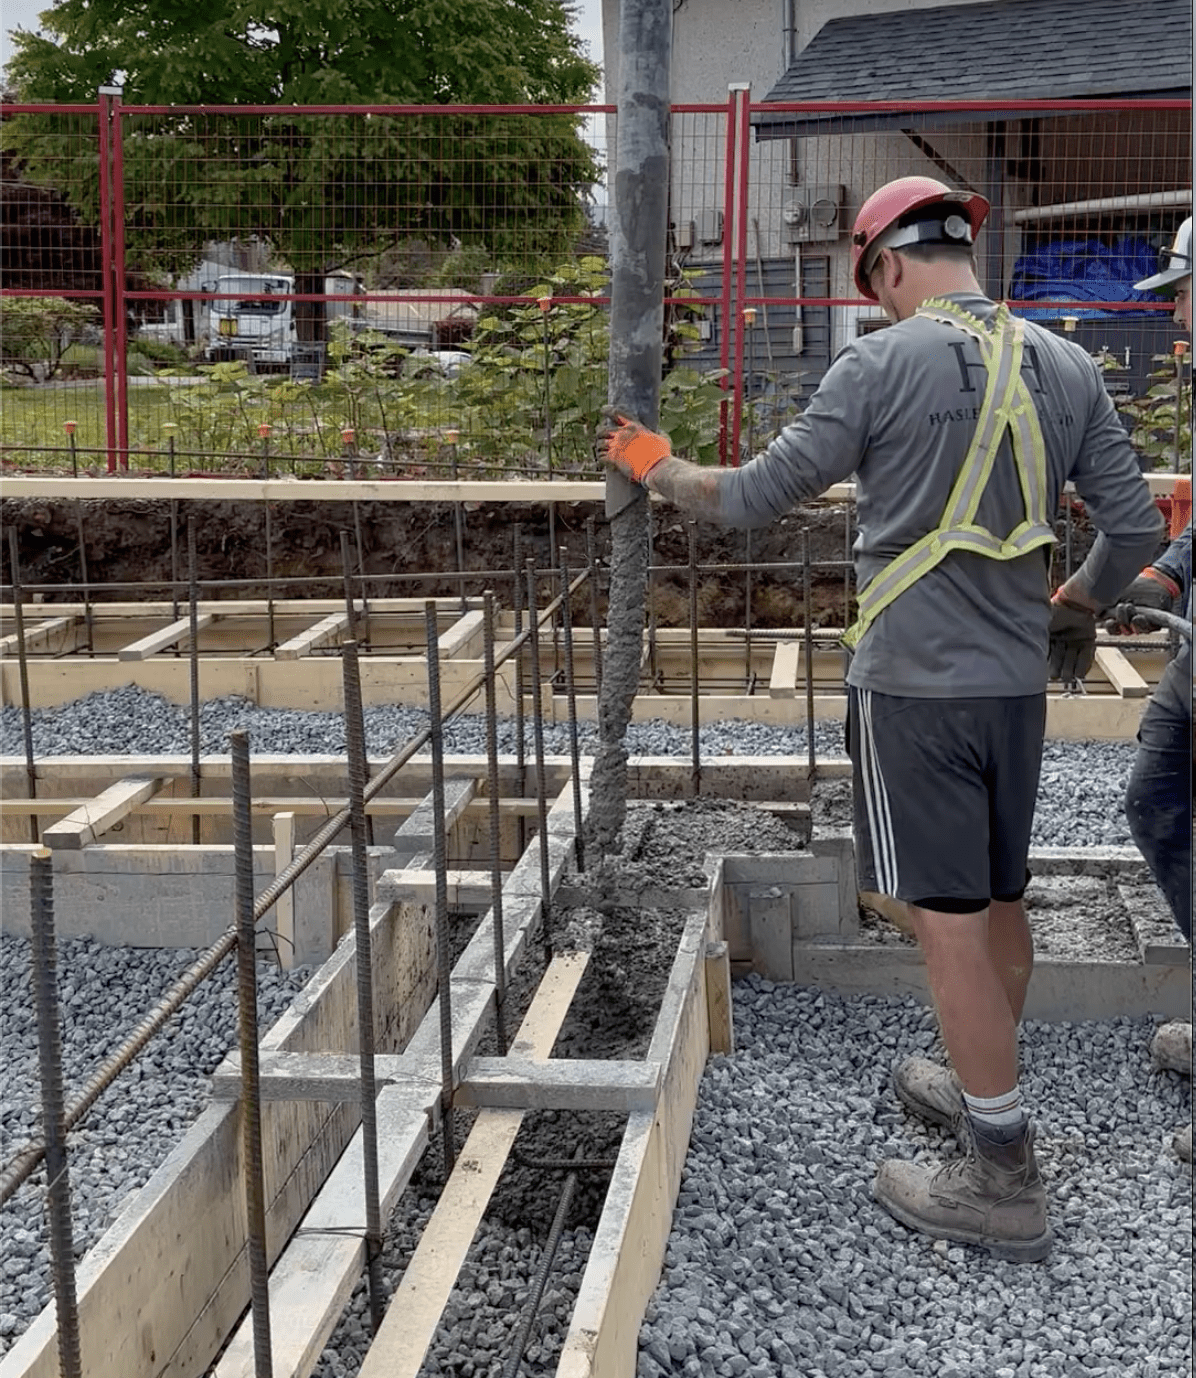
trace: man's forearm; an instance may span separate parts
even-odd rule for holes
[[[646,486],[692,517],[718,524],[722,519],[721,489],[724,471],[700,466],[671,455],[651,469],[646,480]]]

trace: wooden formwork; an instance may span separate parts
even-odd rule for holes
[[[203,699],[237,694],[262,707],[313,710],[340,709],[343,685],[337,648],[348,632],[348,615],[342,603],[316,600],[279,600],[274,606],[274,648],[268,652],[267,605],[261,600],[203,601],[199,605],[199,676]],[[189,657],[178,653],[189,637],[187,618],[175,619],[172,604],[92,604],[92,654],[82,655],[85,610],[82,604],[55,605],[51,618],[28,618],[25,634],[30,705],[55,707],[92,692],[136,684],[181,705],[190,699]],[[832,635],[820,631],[808,666],[800,632],[790,638],[703,627],[698,634],[699,717],[703,724],[731,719],[800,726],[811,706],[816,720],[845,716],[844,659]],[[1133,735],[1145,698],[1166,664],[1166,633],[1135,638],[1129,654],[1111,637],[1102,637],[1084,695],[1054,694],[1048,699],[1048,737],[1114,739]],[[419,599],[376,599],[369,604],[369,650],[360,660],[363,702],[427,706],[427,669]],[[690,724],[690,631],[659,628],[649,640],[657,682],[634,700],[632,717]],[[442,692],[449,699],[482,680],[482,612],[458,599],[440,599],[438,615]],[[14,633],[0,640],[0,702],[21,702]],[[579,627],[575,636],[575,679],[583,687],[594,678],[592,630]],[[567,718],[568,700],[546,680],[540,689],[541,709],[550,722]],[[498,710],[514,713],[514,666],[506,664],[498,671]],[[597,719],[597,695],[580,691],[575,707],[581,720]],[[495,631],[500,655],[515,631],[512,615],[500,616]],[[12,607],[0,607],[0,625],[11,625]],[[806,680],[813,674],[813,703],[807,705]],[[470,711],[482,710],[480,692]]]

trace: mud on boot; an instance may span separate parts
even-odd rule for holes
[[[1034,1128],[1028,1123],[1024,1134],[1009,1144],[994,1143],[978,1132],[965,1115],[960,1122],[970,1144],[964,1156],[937,1168],[894,1159],[882,1163],[873,1185],[874,1198],[900,1222],[931,1237],[975,1245],[987,1249],[993,1256],[1017,1262],[1038,1262],[1049,1254],[1054,1238],[1047,1219],[1046,1195],[1033,1150]]]
[[[909,1057],[894,1069],[892,1079],[896,1095],[910,1111],[926,1122],[960,1133],[959,1122],[964,1110],[961,1084],[953,1069],[922,1057]],[[961,1142],[966,1142],[966,1136],[961,1136]]]

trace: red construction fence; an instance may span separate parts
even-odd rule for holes
[[[367,472],[380,476],[596,473],[592,439],[606,397],[607,277],[603,204],[614,181],[615,115],[612,107],[133,107],[102,93],[94,105],[5,105],[0,233],[4,458],[9,467],[197,472]],[[864,197],[889,178],[921,172],[984,193],[994,204],[977,255],[988,293],[1092,351],[1152,467],[1190,465],[1190,372],[1165,298],[1134,291],[1191,207],[1191,103],[1150,101],[764,105],[739,88],[722,103],[674,107],[662,423],[680,450],[705,462],[736,463],[762,446],[804,404],[840,347],[885,321],[850,281],[850,224]]]

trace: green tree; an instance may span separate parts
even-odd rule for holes
[[[95,324],[99,315],[93,305],[51,297],[0,297],[0,369],[22,375],[35,383],[47,381],[57,373],[69,346],[81,338],[87,326]]]
[[[584,221],[584,190],[599,174],[574,116],[307,116],[287,111],[267,115],[174,113],[129,117],[123,127],[129,260],[146,270],[176,272],[195,264],[209,240],[264,240],[297,274],[297,292],[321,292],[324,275],[338,267],[364,271],[372,259],[415,237],[442,247],[467,245],[512,268],[566,251]],[[46,37],[18,32],[8,75],[22,101],[90,102],[101,85],[120,82],[125,104],[576,104],[587,100],[598,74],[569,28],[566,0],[217,0],[64,0],[41,15]],[[61,190],[89,224],[98,220],[98,164],[94,121],[35,115],[6,120],[2,136],[32,179]],[[300,336],[322,338],[322,313],[299,307]]]

